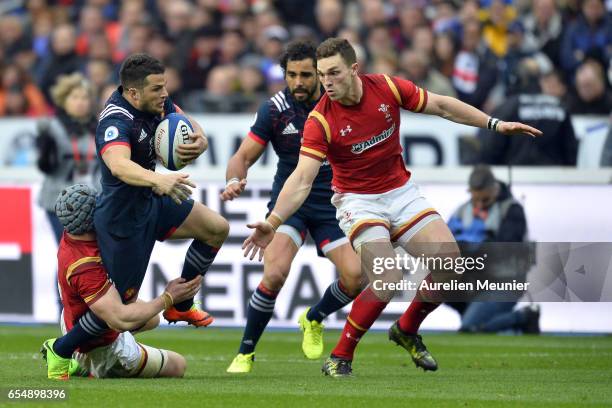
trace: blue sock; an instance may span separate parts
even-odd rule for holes
[[[85,315],[84,314],[68,333],[56,340],[53,346],[53,351],[58,355],[64,358],[70,358],[76,349],[81,345],[99,336],[109,329],[106,323],[89,310]]]
[[[247,354],[254,352],[256,345],[273,314],[277,292],[273,292],[268,290],[260,283],[250,300],[247,309],[247,322],[238,353]]]
[[[320,323],[324,318],[342,308],[353,300],[350,296],[346,294],[339,280],[336,280],[327,288],[323,296],[317,304],[312,307],[307,314],[307,319],[311,321],[316,321]]]
[[[193,279],[198,275],[205,275],[212,263],[219,249],[197,240],[194,240],[187,251],[181,277],[189,281]],[[173,306],[180,311],[187,311],[193,306],[193,298],[176,304]]]

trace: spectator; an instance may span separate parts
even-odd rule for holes
[[[193,11],[193,4],[184,0],[175,0],[168,3],[164,17],[165,19],[166,33],[172,44],[172,50],[170,58],[173,64],[181,71],[184,69],[184,65],[188,59],[193,40],[193,34],[189,23],[191,15]]]
[[[315,9],[315,15],[317,27],[317,31],[319,35],[319,40],[322,41],[330,37],[335,37],[341,28],[342,28],[344,15],[343,5],[340,0],[318,0]]]
[[[542,74],[540,78],[540,83],[541,89],[544,94],[553,96],[559,99],[562,105],[565,109],[569,111],[569,97],[567,87],[564,81],[563,76],[561,72],[553,69],[553,70],[547,73]]]
[[[402,6],[398,11],[398,30],[394,34],[394,39],[397,49],[402,49],[409,48],[413,43],[413,39],[415,35],[416,28],[427,25],[427,20],[425,16],[423,8],[410,4]]]
[[[21,17],[10,15],[0,17],[0,46],[4,51],[4,55],[5,61],[13,62],[17,54],[22,51],[30,50],[32,47],[32,42],[25,30]]]
[[[440,32],[435,35],[434,44],[434,52],[433,59],[435,68],[447,78],[452,78],[458,46],[456,38],[451,31],[447,31],[443,32]]]
[[[603,0],[582,0],[581,13],[579,18],[570,25],[563,39],[561,54],[561,63],[569,78],[573,78],[575,72],[580,64],[590,58],[594,58],[606,65],[612,57],[612,20],[606,14]]]
[[[184,85],[187,91],[202,89],[207,79],[209,72],[218,62],[219,57],[220,35],[220,31],[213,27],[204,27],[195,34],[194,40],[194,44],[186,69],[186,75],[184,75]]]
[[[482,33],[484,40],[495,56],[502,57],[506,55],[507,49],[507,27],[516,17],[516,10],[504,0],[490,0],[489,7],[484,10],[488,17],[484,21]]]
[[[530,49],[524,41],[524,28],[520,20],[516,20],[508,26],[507,42],[508,46],[506,54],[500,63],[500,72],[506,97],[511,96],[520,92],[519,66],[524,59],[529,58],[538,64],[539,72],[550,72],[552,69],[552,64],[546,55],[536,50]]]
[[[400,59],[400,65],[405,77],[415,83],[420,87],[432,92],[443,95],[456,97],[456,93],[449,79],[436,70],[432,65],[428,56],[422,51],[409,49],[402,52]]]
[[[5,116],[23,116],[34,117],[47,115],[50,110],[41,91],[38,88],[30,79],[23,69],[16,64],[10,64],[3,68],[0,86],[0,117]]]
[[[604,145],[600,165],[603,167],[612,167],[612,115],[611,113],[609,123],[609,130]]]
[[[71,74],[80,70],[82,62],[76,52],[76,35],[75,28],[69,24],[64,24],[55,28],[52,34],[51,49],[51,53],[43,63],[42,74],[40,81],[40,86],[48,101],[52,101],[50,92],[50,88],[56,83],[59,76],[64,75]]]
[[[523,22],[525,29],[525,43],[528,50],[535,51],[540,51],[547,55],[554,65],[558,66],[560,62],[560,51],[563,27],[563,22],[561,13],[555,1],[556,0],[533,0],[531,11],[524,17]]]
[[[469,179],[469,191],[472,198],[457,209],[448,222],[448,226],[459,244],[470,243],[466,247],[477,253],[479,244],[487,242],[509,243],[514,242],[525,242],[527,235],[527,223],[523,207],[512,195],[508,186],[495,178],[489,167],[480,165],[474,168]],[[491,302],[477,302],[459,306],[465,307],[462,316],[460,331],[469,333],[482,332],[498,332],[508,330],[518,330],[524,333],[533,334],[539,333],[539,308],[532,306],[514,311],[517,301]],[[508,267],[506,263],[490,265],[490,274],[494,276],[507,273],[503,269]],[[513,266],[521,264],[517,260],[509,259]],[[450,306],[457,308],[458,304],[450,304]],[[523,271],[511,271],[511,273],[519,273]],[[500,252],[505,248],[499,247]]]
[[[575,91],[570,97],[569,109],[572,114],[608,115],[612,110],[612,94],[609,88],[606,87],[606,81],[603,69],[599,62],[592,60],[588,60],[577,68],[575,79]]]
[[[93,111],[93,93],[89,82],[79,73],[66,76],[61,76],[56,84],[51,90],[52,97],[57,109],[56,117],[49,119],[44,119],[38,123],[38,136],[37,140],[38,154],[38,167],[44,173],[45,177],[39,198],[39,203],[46,211],[57,241],[61,238],[63,228],[54,211],[55,201],[61,190],[75,183],[84,183],[99,189],[99,169],[96,157],[96,151],[94,138],[97,121]]]
[[[480,109],[484,106],[491,90],[495,84],[497,79],[497,69],[495,57],[481,40],[481,29],[478,21],[473,20],[465,23],[463,29],[462,47],[455,60],[453,75],[453,85],[458,94],[459,99]]]
[[[518,120],[542,130],[543,135],[534,140],[527,137],[523,138],[498,138],[491,131],[481,130],[478,134],[481,144],[481,159],[484,163],[496,165],[510,164],[515,165],[522,165],[575,166],[577,158],[577,141],[575,137],[570,115],[557,96],[542,93],[539,88],[548,91],[548,87],[542,87],[542,77],[535,62],[526,59],[520,66],[523,92],[507,99],[492,115],[504,121],[511,121]]]

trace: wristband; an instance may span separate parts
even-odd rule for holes
[[[230,178],[226,183],[226,187],[227,187],[232,184],[236,183],[240,183],[240,179],[236,177],[232,177],[234,178]]]
[[[487,123],[487,128],[490,130],[497,131],[497,129],[500,122],[501,124],[501,120],[497,119],[498,118],[489,117]]]
[[[161,296],[164,302],[164,310],[166,310],[171,307],[174,303],[173,297],[172,297],[166,290]]]
[[[272,211],[266,220],[266,222],[270,224],[275,231],[278,229],[278,228],[283,222],[282,218],[276,213]]]

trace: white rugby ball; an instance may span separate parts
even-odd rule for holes
[[[178,170],[186,166],[179,158],[176,152],[176,147],[181,144],[186,144],[191,143],[189,136],[193,132],[193,128],[186,116],[176,113],[171,113],[164,118],[159,124],[155,133],[154,143],[156,155],[163,166],[170,170]]]

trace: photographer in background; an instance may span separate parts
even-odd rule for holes
[[[63,228],[54,211],[55,200],[60,192],[68,186],[77,183],[82,183],[99,188],[99,167],[96,158],[96,152],[94,136],[97,122],[93,112],[93,99],[92,88],[89,82],[79,72],[66,76],[62,76],[51,90],[51,94],[57,110],[55,118],[41,120],[38,124],[38,134],[36,143],[38,151],[37,166],[44,173],[45,177],[39,199],[39,205],[46,210],[48,218],[52,226],[57,242],[60,240]]]
[[[527,223],[523,207],[512,195],[508,186],[495,178],[490,168],[484,165],[474,167],[469,179],[470,200],[460,206],[454,213],[448,222],[448,226],[464,253],[466,247],[474,251],[479,244],[490,242],[509,243],[526,242],[527,232]],[[539,308],[534,305],[515,310],[516,301],[480,301],[471,303],[459,302],[446,303],[461,314],[461,332],[473,333],[480,332],[498,332],[508,330],[517,330],[524,333],[535,334],[539,333]],[[523,272],[514,268],[525,269],[520,259],[510,259],[494,266],[493,277],[502,276],[508,272],[514,274]],[[512,252],[511,247],[505,249]]]

